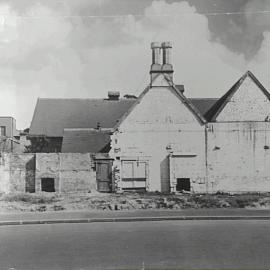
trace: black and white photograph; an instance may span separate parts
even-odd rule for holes
[[[240,270],[270,270],[270,0],[0,0],[0,270],[198,270]]]

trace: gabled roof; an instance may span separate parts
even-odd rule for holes
[[[208,111],[205,115],[206,119],[210,122],[212,122],[216,121],[217,116],[219,115],[231,98],[243,83],[246,78],[250,76],[251,79],[258,87],[269,100],[270,100],[270,95],[269,93],[254,75],[251,71],[247,71],[231,88],[231,89],[222,96]]]
[[[206,115],[205,114],[218,100],[218,98],[189,98],[189,101],[199,110],[202,115]]]
[[[97,99],[57,99],[39,98],[37,102],[30,128],[29,135],[45,135],[49,137],[62,137],[63,135],[64,128],[97,128],[98,124],[102,128],[111,128],[115,126],[117,122],[136,100],[137,99],[121,99],[117,100]]]
[[[95,129],[99,124],[101,128],[114,128],[121,119],[132,110],[133,105],[137,104],[149,89],[149,85],[138,99],[132,98],[126,98],[117,100],[99,99],[63,99],[43,98],[39,98],[36,105],[35,110],[31,124],[29,134],[30,136],[41,135],[45,135],[49,137],[63,137],[65,127],[66,128],[90,128]],[[167,81],[169,80],[171,86],[177,94],[177,95],[195,115],[201,122],[205,122],[203,116],[205,112],[214,103],[215,99],[193,98],[188,99],[183,94],[171,81],[169,77],[165,77]]]
[[[109,129],[105,130],[89,129],[64,129],[64,133],[62,145],[62,152],[67,153],[104,153],[109,152],[110,148],[110,136],[111,132]]]
[[[155,80],[160,76],[164,76],[164,77],[168,84],[168,86],[172,88],[176,95],[194,115],[201,124],[207,123],[203,115],[195,105],[187,98],[184,95],[179,89],[172,81],[171,77],[165,74],[160,73],[156,76],[154,80]],[[129,109],[122,117],[115,127],[116,130],[120,125],[141,101],[143,98],[152,87],[150,83],[145,89],[136,100],[132,106]],[[155,81],[152,81],[152,85],[153,83]]]

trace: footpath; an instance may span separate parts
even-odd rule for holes
[[[15,225],[47,224],[76,223],[110,222],[132,222],[147,221],[190,220],[270,220],[270,210],[238,209],[185,209],[181,210],[145,210],[111,211],[75,211],[71,212],[67,211],[63,211],[34,213],[29,212],[17,213],[0,213],[0,226]]]

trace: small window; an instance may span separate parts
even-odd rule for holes
[[[190,178],[177,178],[176,192],[177,191],[190,191],[191,189]]]
[[[6,126],[0,126],[0,135],[2,136],[6,136]]]
[[[55,183],[54,178],[41,178],[41,191],[48,192],[55,192]]]

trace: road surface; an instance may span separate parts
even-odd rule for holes
[[[19,270],[42,269],[124,269],[143,269],[143,264],[145,269],[253,269],[270,269],[270,221],[162,221],[158,222],[97,223],[87,224],[65,224],[43,225],[11,226],[0,227],[0,270],[13,268]]]

